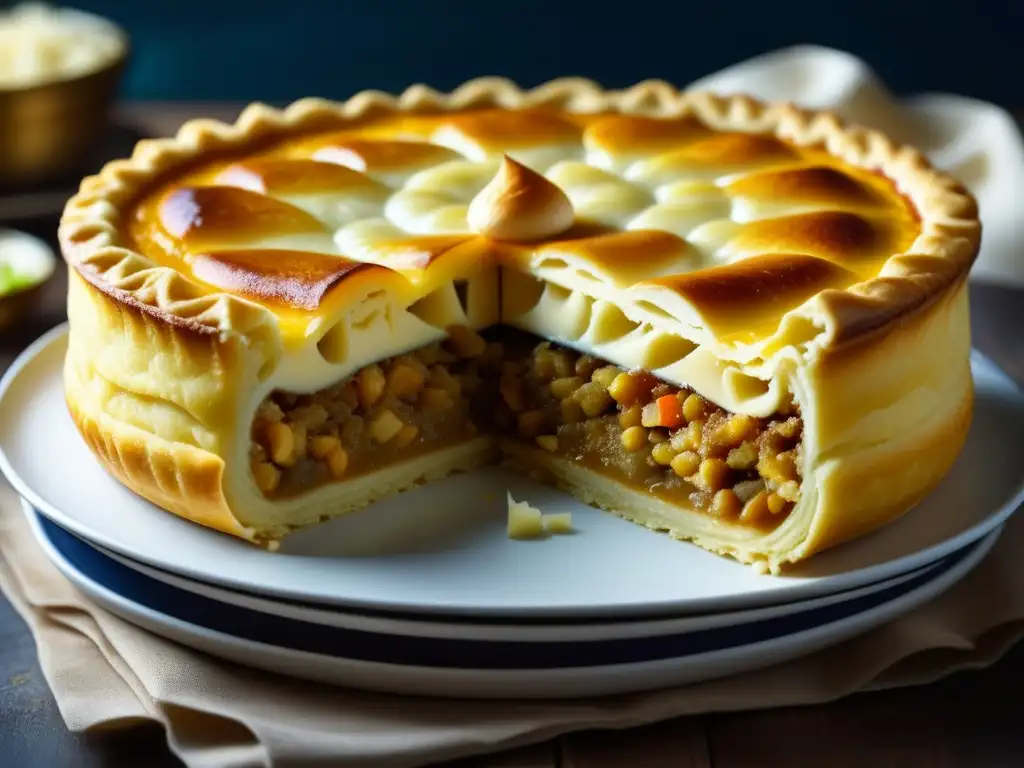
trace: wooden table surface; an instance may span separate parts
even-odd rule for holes
[[[851,696],[828,705],[681,718],[641,729],[573,734],[548,743],[507,754],[458,762],[459,768],[638,768],[687,767],[845,768],[925,766],[1014,767],[1024,765],[1024,733],[1016,707],[1024,673],[1024,643],[987,670],[960,673],[928,686]],[[161,728],[152,724],[104,734],[71,734],[66,729],[37,663],[34,641],[9,603],[0,596],[0,765],[8,768],[153,767],[180,765],[167,749]],[[971,286],[974,343],[1020,383],[1024,383],[1024,292],[987,284]],[[0,336],[0,375],[23,347],[47,329],[63,321],[65,278],[59,274],[47,287],[38,312],[17,329]],[[222,105],[155,104],[125,106],[120,119],[134,123],[147,135],[166,135],[192,114],[232,117],[238,108]],[[17,225],[54,243],[56,218],[43,217]]]

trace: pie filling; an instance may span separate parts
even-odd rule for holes
[[[802,422],[795,403],[766,419],[729,413],[686,388],[667,383],[644,371],[628,371],[596,358],[508,328],[492,329],[484,336],[458,325],[447,340],[369,366],[331,387],[306,395],[274,391],[260,404],[253,424],[250,460],[256,485],[269,498],[289,497],[330,481],[350,477],[484,434],[520,441],[673,503],[735,523],[770,530],[783,521],[799,498]]]

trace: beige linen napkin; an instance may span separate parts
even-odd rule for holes
[[[91,604],[51,565],[33,537],[13,492],[0,481],[0,587],[29,625],[35,637],[43,670],[71,730],[126,725],[144,718],[164,724],[171,749],[189,766],[257,766],[325,762],[369,768],[410,766],[540,742],[569,731],[596,728],[624,728],[688,714],[824,702],[858,691],[926,683],[958,670],[990,665],[1024,634],[1024,571],[1015,564],[1024,545],[1024,517],[1014,516],[993,551],[962,583],[909,615],[844,644],[774,668],[670,690],[583,701],[545,702],[461,702],[365,693],[288,679],[218,660],[151,635]]]

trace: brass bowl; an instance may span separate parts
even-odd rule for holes
[[[120,37],[120,54],[100,68],[72,78],[46,81],[24,87],[0,88],[0,188],[17,189],[46,183],[81,170],[101,144],[109,124],[109,117],[129,55],[129,39],[124,30],[106,19],[78,11],[65,11],[88,22],[103,24]]]

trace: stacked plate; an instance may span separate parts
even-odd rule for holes
[[[865,632],[934,598],[966,575],[994,547],[1006,519],[1024,499],[1024,395],[991,363],[977,353],[973,359],[976,393],[974,424],[963,454],[938,490],[896,524],[812,559],[783,577],[769,576],[579,504],[561,493],[495,469],[461,475],[402,494],[360,512],[294,535],[274,554],[171,516],[133,495],[101,470],[76,432],[64,405],[60,370],[66,345],[65,329],[57,328],[26,351],[0,384],[0,467],[17,489],[39,542],[55,565],[94,601],[142,628],[211,654],[285,674],[369,689],[442,696],[497,697],[568,697],[641,690],[729,675],[795,658]],[[505,489],[547,511],[572,511],[576,534],[529,542],[509,541],[505,531]]]

